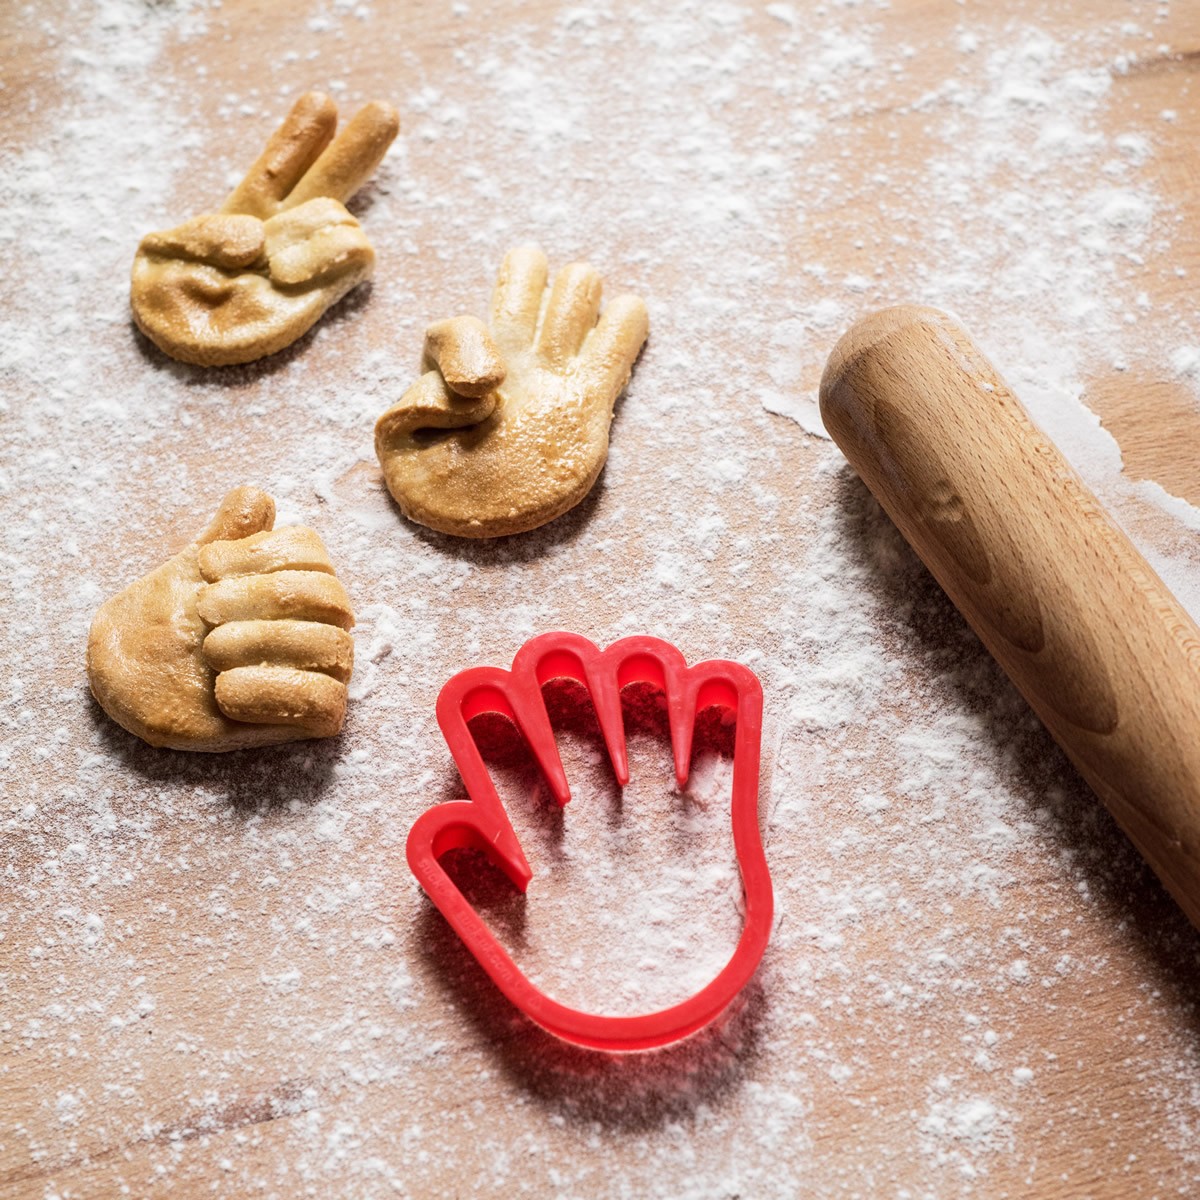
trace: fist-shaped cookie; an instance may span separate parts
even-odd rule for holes
[[[131,302],[136,325],[164,352],[181,361],[208,366],[246,363],[281,350],[304,334],[328,308],[372,274],[375,254],[359,224],[343,205],[373,173],[399,130],[398,116],[391,106],[377,101],[365,106],[334,139],[338,111],[331,100],[318,92],[302,96],[220,212],[197,216],[170,230],[148,234],[137,249],[132,273]]]
[[[318,535],[308,527],[273,527],[275,511],[272,498],[254,487],[241,487],[229,492],[209,527],[190,546],[106,602],[93,619],[87,650],[87,671],[93,695],[112,719],[151,745],[198,751],[223,751],[337,734],[342,726],[353,659],[353,611]]]
[[[540,248],[527,246],[511,250],[503,262],[492,297],[489,327],[469,316],[441,322],[426,331],[426,372],[375,425],[376,448],[388,488],[407,518],[440,531],[464,537],[491,537],[532,530],[571,509],[587,495],[606,461],[614,404],[624,388],[648,332],[647,308],[637,295],[619,295],[600,313],[602,280],[586,262],[563,267],[547,293],[547,261]]]

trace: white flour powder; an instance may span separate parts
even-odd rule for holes
[[[1070,1035],[1110,988],[1137,993],[1112,1040],[1130,1062],[1128,1112],[1079,1092],[1073,1118],[1092,1131],[1122,1121],[1176,1173],[1147,1176],[1144,1193],[1199,1185],[1200,1072],[1185,980],[1196,978],[1196,937],[1164,900],[1158,929],[1133,928],[1127,893],[1146,882],[1133,853],[823,435],[814,400],[823,356],[856,314],[910,299],[954,310],[1190,607],[1200,613],[1199,514],[1183,500],[1122,475],[1119,448],[1081,401],[1086,382],[1139,363],[1195,388],[1200,330],[1193,312],[1157,308],[1141,290],[1147,265],[1173,272],[1189,236],[1153,183],[1168,113],[1113,131],[1114,96],[1137,61],[1159,62],[1165,7],[1131,4],[1127,23],[1072,33],[1051,4],[1014,23],[965,5],[948,41],[918,46],[885,3],[549,5],[487,21],[466,5],[427,14],[429,52],[419,58],[378,3],[303,5],[287,50],[226,43],[222,8],[108,0],[46,19],[31,5],[11,19],[44,53],[49,77],[0,92],[27,137],[0,161],[0,235],[8,268],[0,333],[4,700],[0,716],[0,1034],[9,1078],[40,1078],[0,1120],[0,1172],[22,1196],[86,1196],[95,1177],[241,1196],[461,1194],[736,1196],[987,1195],[999,1163],[1035,1180],[1053,1081],[1068,1079]],[[761,975],[725,1026],[665,1055],[602,1061],[542,1039],[499,1002],[406,873],[403,837],[420,810],[462,792],[432,717],[437,688],[463,666],[507,662],[525,637],[561,626],[605,642],[640,631],[754,666],[768,695],[763,797],[779,921]],[[484,305],[489,275],[510,243],[537,238],[557,265],[587,254],[617,290],[646,295],[653,333],[614,428],[612,454],[597,496],[541,534],[467,547],[403,524],[374,479],[371,422],[413,379],[425,321]],[[244,481],[272,491],[284,520],[316,524],[356,602],[358,659],[348,729],[338,741],[220,759],[148,751],[110,725],[87,699],[81,651],[96,605],[201,525],[225,488]],[[618,797],[593,742],[567,737],[577,799],[557,821],[527,769],[500,772],[537,878],[523,901],[478,870],[467,880],[528,973],[564,1000],[629,1012],[684,996],[713,975],[738,932],[740,893],[726,835],[728,767],[704,757],[687,796],[670,795],[662,745],[636,743],[637,785]],[[137,238],[216,202],[298,91],[323,86],[348,107],[377,94],[398,104],[405,133],[356,208],[379,254],[378,279],[276,362],[214,375],[167,362],[130,332],[126,277]],[[1175,963],[1159,990],[1132,983],[1144,959]],[[1062,1042],[1032,1042],[1028,1019],[1055,1010]],[[1035,912],[1014,899],[1018,879],[1040,898]],[[835,1135],[862,1146],[852,1171]]]

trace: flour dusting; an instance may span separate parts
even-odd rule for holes
[[[1125,90],[1172,64],[1166,5],[1130,3],[1119,21],[1084,21],[1056,6],[889,5],[877,0],[617,4],[392,6],[349,0],[299,2],[284,41],[236,4],[105,2],[12,17],[41,75],[0,89],[16,132],[0,156],[0,235],[9,265],[0,324],[3,680],[0,713],[0,1040],[12,1085],[0,1125],[0,1183],[15,1195],[419,1196],[461,1194],[705,1197],[996,1196],[1084,1188],[1100,1173],[1130,1181],[1129,1194],[1186,1194],[1200,1186],[1200,1051],[1193,1032],[1200,949],[1191,930],[824,435],[815,401],[822,361],[850,321],[881,304],[917,300],[953,310],[1193,613],[1200,613],[1200,513],[1183,498],[1122,473],[1122,448],[1085,403],[1090,383],[1143,366],[1196,393],[1200,325],[1148,292],[1183,269],[1188,232],[1155,182],[1184,116],[1134,108]],[[762,805],[778,918],[760,974],[717,1026],[662,1054],[605,1057],[563,1047],[513,1013],[408,875],[404,837],[420,811],[464,793],[433,718],[438,689],[465,666],[507,665],[525,638],[557,627],[605,643],[639,632],[752,666],[766,691]],[[652,333],[614,422],[610,460],[592,497],[539,533],[469,545],[406,524],[385,494],[373,457],[371,423],[416,378],[424,324],[459,311],[483,314],[493,273],[509,245],[537,239],[555,267],[586,256],[617,292],[646,297]],[[316,526],[359,614],[351,709],[341,738],[225,757],[152,751],[111,724],[87,696],[82,651],[95,607],[202,528],[225,489],[247,482],[273,493],[282,519]],[[560,813],[526,761],[497,761],[493,770],[536,875],[525,898],[468,856],[455,875],[526,973],[566,1002],[627,1014],[682,999],[713,977],[737,941],[742,899],[729,832],[729,759],[718,746],[697,757],[687,791],[673,790],[667,743],[651,722],[630,738],[636,778],[623,793],[585,726],[560,732],[575,797]],[[130,328],[127,274],[139,236],[217,204],[298,92],[323,87],[348,111],[378,95],[401,110],[403,135],[353,208],[379,253],[377,274],[291,349],[262,364],[212,373],[167,361]],[[1105,1147],[1133,1137],[1138,1163],[1110,1164]],[[1104,1026],[1104,1062],[1086,1060]]]

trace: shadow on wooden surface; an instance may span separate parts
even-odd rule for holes
[[[862,481],[847,467],[834,485],[834,500],[847,553],[873,575],[890,633],[902,639],[916,669],[928,671],[946,685],[958,707],[978,718],[1011,772],[1012,791],[1028,808],[1017,816],[1035,824],[1056,861],[1069,862],[1083,875],[1089,895],[1105,919],[1135,935],[1163,993],[1190,1012],[1190,1029],[1200,1042],[1200,1012],[1191,999],[1200,993],[1200,936],[1177,905],[949,599],[882,510]],[[906,570],[884,569],[879,557],[880,539],[887,539],[887,557],[904,559]]]
[[[105,752],[149,782],[165,785],[200,787],[224,796],[234,813],[245,816],[281,809],[297,801],[307,806],[316,803],[333,781],[333,770],[342,753],[342,736],[294,742],[278,746],[217,753],[186,752],[150,746],[112,721],[89,693],[88,713]]]
[[[744,1080],[754,1074],[756,1061],[762,1052],[767,1000],[760,978],[755,977],[720,1019],[682,1043],[656,1051],[614,1054],[572,1046],[547,1033],[519,1013],[499,992],[438,911],[427,903],[419,920],[418,941],[435,968],[430,974],[441,986],[445,1000],[494,1056],[510,1083],[560,1117],[577,1124],[633,1133],[656,1130],[695,1113],[699,1108],[727,1104]]]

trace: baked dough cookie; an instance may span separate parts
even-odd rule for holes
[[[647,308],[639,297],[626,294],[611,300],[598,320],[602,286],[600,275],[586,262],[564,266],[547,294],[547,260],[538,246],[526,246],[509,251],[500,270],[491,302],[490,329],[469,316],[429,326],[425,345],[426,373],[376,422],[375,446],[390,492],[407,518],[442,532],[465,537],[493,537],[535,529],[577,505],[591,489],[606,460],[614,405],[625,386],[648,332]]]
[[[375,254],[361,227],[343,205],[373,173],[399,130],[398,113],[389,105],[376,101],[361,109],[334,139],[338,109],[328,97],[313,91],[302,96],[220,212],[197,216],[170,230],[148,234],[141,240],[132,268],[131,303],[136,326],[164,352],[180,361],[207,366],[246,363],[279,351],[302,336],[331,305],[372,274]]]
[[[307,527],[273,528],[275,509],[272,498],[255,487],[241,487],[229,492],[209,527],[190,546],[103,604],[93,620],[87,648],[87,670],[92,693],[110,718],[152,745],[195,751],[223,751],[337,734],[342,726],[353,659],[352,608],[318,535]]]

